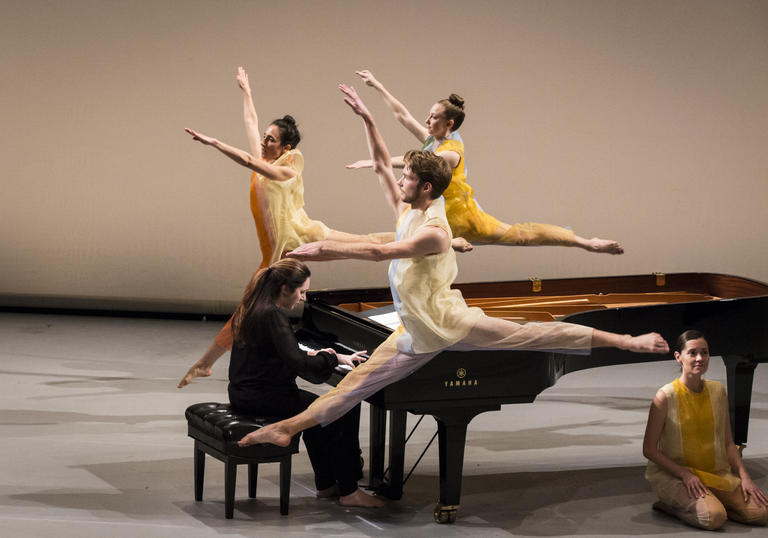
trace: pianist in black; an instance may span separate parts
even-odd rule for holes
[[[679,378],[659,389],[651,405],[643,446],[643,453],[649,460],[646,476],[660,500],[653,507],[670,514],[693,526],[711,530],[721,527],[728,518],[747,524],[768,525],[768,498],[754,482],[747,471],[732,436],[729,417],[728,399],[724,386],[718,382],[703,379],[710,360],[708,344],[703,334],[694,329],[681,334],[677,340],[674,355],[682,370]]]
[[[390,156],[370,113],[352,87],[341,85],[347,103],[363,120],[375,171],[397,218],[397,230],[385,244],[372,244],[363,237],[357,242],[323,241],[304,245],[289,253],[289,257],[318,260],[359,259],[375,261],[390,260],[389,276],[394,304],[401,323],[397,330],[373,352],[369,360],[351,372],[333,389],[313,402],[309,408],[296,416],[260,429],[245,436],[239,444],[271,443],[286,446],[295,433],[318,424],[328,424],[364,399],[387,385],[407,376],[445,349],[468,351],[474,349],[559,349],[585,352],[593,347],[616,347],[636,352],[663,353],[668,351],[668,344],[656,333],[635,336],[615,334],[574,324],[558,322],[520,324],[487,316],[478,308],[469,308],[458,290],[450,289],[457,272],[456,258],[451,246],[451,235],[441,195],[451,180],[451,169],[443,159],[430,152],[412,151],[405,154],[403,174],[399,181],[395,179]]]
[[[249,414],[281,419],[303,412],[317,397],[314,393],[298,388],[295,380],[298,376],[314,384],[326,381],[338,364],[354,367],[356,362],[364,362],[360,352],[349,355],[337,353],[331,348],[315,351],[301,351],[286,313],[303,300],[310,283],[310,272],[306,265],[297,260],[283,259],[253,275],[232,318],[233,346],[230,359],[228,393],[233,410]],[[318,426],[304,431],[304,441],[314,472],[318,498],[339,496],[339,504],[346,506],[382,506],[382,501],[365,493],[358,488],[357,481],[362,477],[359,442],[360,406],[355,406],[324,429]]]

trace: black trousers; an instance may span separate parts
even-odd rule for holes
[[[324,427],[318,425],[303,432],[303,439],[315,476],[315,485],[318,490],[324,490],[338,484],[340,495],[347,495],[355,491],[362,476],[361,451],[359,443],[359,426],[361,407],[359,403],[340,418]],[[243,395],[230,392],[230,399],[233,409],[238,412],[273,418],[280,420],[291,417],[305,410],[318,396],[306,390],[298,389],[298,391],[282,395],[278,398],[272,397],[259,397],[247,398]]]

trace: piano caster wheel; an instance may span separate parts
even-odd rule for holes
[[[441,524],[451,524],[455,522],[456,518],[457,511],[459,507],[458,505],[448,505],[444,506],[437,503],[434,510],[434,519],[436,523]]]

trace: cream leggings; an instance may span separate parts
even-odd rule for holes
[[[657,488],[656,492],[660,500],[673,510],[677,517],[690,525],[710,530],[720,528],[728,518],[742,523],[754,525],[768,525],[768,508],[751,499],[746,503],[740,486],[729,492],[713,489],[707,489],[711,493],[700,499],[691,499],[685,486],[681,480],[677,480],[662,488]]]
[[[361,401],[386,386],[406,377],[429,361],[443,349],[422,354],[408,353],[397,348],[398,339],[405,335],[401,326],[376,349],[369,359],[353,370],[333,389],[313,402],[308,409],[314,420],[323,425],[331,423]],[[467,351],[481,349],[506,349],[549,350],[553,349],[588,350],[591,346],[592,328],[561,322],[531,323],[523,325],[483,315],[464,339],[445,349],[457,351]]]

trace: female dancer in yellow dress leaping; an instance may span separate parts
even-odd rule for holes
[[[397,120],[423,144],[422,149],[436,153],[445,159],[453,170],[451,183],[444,193],[446,212],[454,237],[461,237],[474,244],[491,244],[520,246],[551,245],[579,247],[592,252],[616,254],[623,254],[623,249],[617,241],[596,238],[586,239],[577,235],[571,230],[554,225],[529,222],[510,225],[484,212],[473,198],[473,190],[466,180],[466,173],[463,142],[458,132],[465,116],[463,99],[455,94],[432,105],[424,125],[416,120],[403,104],[399,101],[367,70],[356,71],[365,83],[378,91]],[[363,168],[372,166],[369,160],[362,160],[347,166],[347,168]],[[394,157],[392,161],[394,167],[402,167],[402,158]]]

